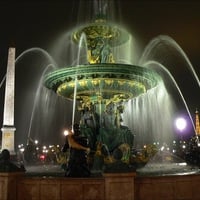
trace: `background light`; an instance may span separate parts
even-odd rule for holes
[[[186,128],[187,124],[185,119],[183,118],[179,118],[177,119],[176,120],[176,126],[178,130],[182,131]]]
[[[68,130],[65,130],[64,133],[65,137],[66,136],[69,134]]]

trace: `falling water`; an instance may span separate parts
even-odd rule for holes
[[[170,143],[174,137],[172,128],[172,124],[174,109],[174,105],[172,100],[168,94],[163,83],[160,83],[156,88],[149,90],[144,94],[138,97],[131,100],[126,104],[125,109],[123,116],[124,121],[124,125],[127,125],[131,130],[135,137],[134,141],[137,148],[141,148],[141,145],[157,142],[163,143],[166,142]]]
[[[18,60],[19,62],[21,58],[22,59],[26,54],[36,52],[42,53],[52,64],[53,67],[56,66],[55,62],[52,57],[48,54],[48,52],[42,49],[37,47],[33,47],[33,48],[28,49],[24,51],[16,58],[15,62],[17,65]],[[0,85],[0,89],[2,87],[3,83],[4,83],[6,78],[6,74],[5,74],[1,81]]]
[[[17,62],[21,60],[19,59],[22,59],[26,54],[31,53],[37,52],[40,53],[41,56],[41,53],[46,57],[50,64],[54,67],[58,66],[57,65],[53,59],[48,53],[48,52],[43,49],[37,47],[33,47],[33,48],[28,49],[24,51],[17,57],[15,62],[17,63]]]
[[[151,42],[147,45],[139,62],[140,65],[144,65],[142,64],[149,60],[156,60],[157,61],[165,66],[169,65],[169,61],[167,58],[166,63],[162,63],[164,62],[163,57],[164,54],[160,53],[161,51],[162,50],[167,49],[169,53],[169,49],[165,47],[170,47],[175,50],[176,50],[177,55],[180,55],[186,62],[187,66],[194,77],[199,87],[200,87],[200,81],[190,61],[185,53],[182,49],[171,37],[163,35],[161,35],[151,40]],[[154,59],[154,56],[159,56],[157,55],[162,55],[161,58],[156,58]],[[165,48],[162,47],[164,46]]]
[[[58,65],[58,68],[64,68],[62,67],[72,66],[76,65],[78,61],[77,58],[77,51],[79,51],[78,46],[80,45],[75,44],[71,41],[71,37],[73,30],[70,30],[65,32],[56,39],[51,46],[50,54],[52,55]],[[81,59],[81,56],[80,57]]]
[[[194,130],[195,132],[195,126],[191,115],[187,104],[181,91],[179,87],[174,78],[169,71],[170,70],[165,69],[167,68],[165,67],[161,64],[155,61],[149,61],[143,65],[146,66],[156,68],[156,67],[160,68],[165,71],[172,81],[178,91],[179,94],[183,102],[189,116]]]
[[[76,102],[77,88],[77,75],[75,78],[75,82],[74,80],[75,84],[74,90],[73,101],[73,105],[72,118],[72,131],[73,129],[75,117],[76,106]]]
[[[43,87],[43,79],[44,75],[48,72],[50,68],[53,68],[53,65],[51,64],[47,66],[46,67],[43,72],[41,76],[40,80],[38,84],[37,90],[35,96],[34,102],[32,110],[31,118],[30,119],[30,123],[29,127],[27,141],[28,139],[27,144],[31,138],[31,130],[33,123],[33,119],[35,116],[36,106],[37,106],[39,102],[38,102],[40,98],[39,98],[41,94],[45,93],[44,92],[44,91],[42,92],[41,90]],[[48,96],[45,101],[46,103],[48,98]]]
[[[17,134],[16,142],[23,143],[25,139],[37,139],[41,142],[49,143],[52,139],[51,134],[52,131],[50,127],[58,120],[54,118],[56,112],[63,113],[59,111],[58,110],[61,103],[65,108],[62,99],[47,89],[43,87],[43,76],[50,70],[56,69],[57,65],[51,55],[46,51],[40,48],[35,47],[24,51],[16,59],[16,65],[20,62],[23,64],[25,56],[28,55],[33,56],[33,54],[37,53],[41,60],[39,61],[46,61],[43,66],[39,65],[40,66],[39,71],[43,70],[41,73],[34,69],[35,76],[39,72],[39,81],[37,81],[37,85],[33,92],[30,93],[30,87],[33,87],[33,85],[30,81],[21,87],[20,92],[22,88],[22,96],[25,92],[25,86],[27,86],[29,94],[33,96],[30,100],[25,101],[25,98],[23,98],[23,104],[19,110],[20,113],[17,112],[21,119],[17,129],[22,134]],[[26,132],[25,128],[26,124],[30,124],[29,125]],[[27,79],[28,75],[23,77],[22,80]],[[29,110],[24,106],[28,103]],[[59,119],[59,123],[56,124],[62,123],[63,119]],[[57,105],[58,109],[53,109]],[[67,118],[66,117],[65,113],[63,118]],[[26,93],[26,98],[29,97]],[[30,112],[30,119],[29,121],[29,114]],[[52,121],[53,117],[55,122]],[[19,98],[22,98],[21,94]],[[21,131],[21,127],[24,129]],[[48,137],[46,133],[49,133]],[[30,105],[33,103],[33,106]],[[34,68],[36,64],[34,64]],[[20,80],[19,78],[16,80]],[[22,103],[22,101],[19,102]]]
[[[6,78],[6,74],[5,74],[1,81],[0,86],[0,90],[1,88],[4,83]]]
[[[163,83],[161,87],[161,85],[134,99],[129,101],[127,105],[128,105],[125,111],[124,118],[125,123],[127,124],[136,136],[135,143],[140,144],[144,144],[149,142],[154,142],[155,138],[164,141],[164,140],[169,141],[166,136],[172,135],[173,130],[169,127],[172,127],[175,110],[175,105],[172,99],[169,95]],[[188,114],[192,124],[193,128],[195,127],[190,113],[187,104],[181,91],[173,76],[165,66],[171,66],[175,65],[177,58],[174,60],[175,56],[181,56],[180,60],[185,61],[192,74],[195,78],[196,81],[200,86],[198,77],[192,65],[187,57],[183,51],[177,43],[171,38],[167,36],[159,36],[152,40],[146,47],[139,61],[139,66],[150,67],[159,68],[165,72],[170,78],[177,90],[183,102]],[[175,50],[175,54],[171,55],[172,51]],[[166,139],[162,139],[163,136]]]
[[[77,65],[81,64],[79,63],[80,61],[80,56],[82,48],[86,51],[83,52],[84,55],[87,55],[86,41],[86,37],[85,34],[82,34],[80,38],[79,46],[78,50],[77,61]],[[74,123],[75,119],[76,105],[77,89],[78,80],[77,82],[77,76],[75,73],[75,82],[74,80],[75,84],[74,90],[73,103],[72,119],[72,130],[73,128]]]
[[[174,136],[172,128],[172,121],[174,117],[174,104],[163,83],[160,83],[157,87],[148,91],[142,95],[129,101],[125,107],[125,111],[123,115],[124,121],[136,136],[135,143],[138,144],[152,143],[156,141],[165,142],[170,141]],[[36,112],[38,104],[41,106],[45,105],[45,119],[49,114],[53,118],[51,110],[60,110],[55,104],[50,106],[48,101],[51,99],[49,95],[45,94],[45,98],[40,101],[44,101],[39,103],[39,96],[43,93],[42,89],[43,75],[51,68],[58,68],[57,64],[49,54],[44,50],[40,48],[32,48],[23,52],[16,60],[16,63],[23,58],[28,53],[37,52],[45,56],[49,62],[45,67],[42,73],[35,96],[31,116],[28,133],[28,138],[32,137],[32,130],[35,126],[39,127],[39,124],[33,126],[33,122],[36,117]],[[167,36],[160,36],[152,41],[146,48],[140,60],[140,66],[149,66],[154,65],[163,69],[166,64],[162,62],[162,58],[159,60],[150,58],[158,54],[161,43],[173,48],[184,58],[188,65],[188,66],[200,87],[200,82],[198,77],[189,60],[183,51],[174,40]],[[55,51],[59,57],[61,52],[65,57],[64,61],[68,57],[73,60],[72,65],[79,66],[85,58],[87,54],[87,48],[85,35],[82,35],[78,47],[78,54],[74,54],[74,46],[70,45],[70,42],[64,41],[62,39],[62,44],[66,47],[65,51],[72,50],[70,56],[65,52],[62,51],[64,47],[57,44],[61,51],[58,52],[56,48]],[[136,54],[132,50],[132,40],[129,44],[129,50],[124,51],[126,47],[120,52],[121,57],[117,56],[116,63],[135,63],[137,59],[131,60]],[[78,84],[77,77],[75,73],[73,104],[72,117],[71,121],[73,127],[75,119],[76,109],[77,88]],[[173,81],[188,111],[187,105],[179,88],[174,79],[167,69],[164,69]],[[104,13],[107,8],[101,4],[102,13]],[[44,133],[46,131],[43,130],[37,133],[39,135]],[[68,34],[63,36],[64,40],[70,35]],[[101,86],[99,83],[99,92],[101,95]],[[2,79],[0,86],[1,89],[4,79]],[[36,122],[42,123],[40,119]],[[84,50],[83,55],[80,51]],[[49,128],[47,124],[43,125]],[[57,142],[55,138],[54,143]],[[39,117],[41,117],[41,113]],[[150,61],[155,60],[157,61]]]

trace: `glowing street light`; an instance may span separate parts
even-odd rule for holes
[[[36,145],[38,144],[38,140],[36,140],[34,141]]]
[[[176,128],[181,132],[181,141],[180,142],[184,141],[183,140],[183,130],[186,128],[187,124],[186,120],[184,118],[180,117],[181,118],[177,118],[175,124],[176,124]]]
[[[69,131],[68,130],[64,130],[65,141],[66,145],[68,140],[67,136],[69,135]]]
[[[185,119],[183,118],[180,118],[176,119],[176,123],[175,121],[177,129],[181,131],[181,132],[186,128],[187,124]]]
[[[69,131],[67,130],[64,131],[64,136],[67,136],[69,133]]]

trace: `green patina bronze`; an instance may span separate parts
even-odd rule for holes
[[[47,88],[52,89],[59,95],[64,97],[68,99],[73,99],[75,83],[76,76],[77,78],[77,99],[83,101],[87,101],[89,100],[94,103],[94,99],[101,101],[109,100],[118,97],[118,100],[128,100],[133,98],[139,95],[156,86],[158,81],[156,74],[152,71],[146,68],[131,65],[111,63],[104,63],[100,64],[92,64],[82,65],[60,69],[48,74],[45,78],[45,84]]]
[[[96,151],[97,149],[97,144],[102,144],[106,146],[109,154],[117,148],[119,148],[123,153],[122,159],[124,163],[129,161],[130,151],[133,145],[133,135],[127,126],[122,126],[121,122],[123,121],[122,116],[121,116],[124,110],[125,102],[144,93],[158,85],[160,81],[160,78],[157,73],[150,69],[129,64],[115,63],[115,59],[113,56],[112,49],[129,41],[130,37],[130,34],[120,27],[114,24],[108,22],[103,19],[97,19],[95,22],[78,27],[72,34],[72,41],[78,44],[83,36],[86,42],[80,44],[83,44],[87,50],[87,58],[88,62],[80,65],[66,67],[47,74],[44,79],[44,83],[46,87],[54,91],[59,95],[67,99],[74,100],[74,92],[76,86],[76,100],[79,101],[79,110],[81,118],[80,122],[82,134],[89,138],[90,148]]]

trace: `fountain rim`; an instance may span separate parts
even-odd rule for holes
[[[52,90],[61,96],[62,96],[62,92],[58,90],[66,86],[72,84],[70,89],[72,94],[72,90],[73,92],[76,78],[79,83],[84,80],[89,81],[93,80],[106,81],[120,81],[130,85],[135,83],[134,87],[140,90],[134,95],[127,95],[132,97],[139,96],[137,95],[143,93],[148,90],[157,86],[161,79],[157,73],[151,69],[135,65],[128,64],[104,63],[98,64],[87,64],[72,66],[67,67],[58,69],[45,75],[44,80],[44,84],[47,88]],[[120,89],[119,87],[112,93],[116,95],[116,91]],[[124,92],[120,92],[123,93],[129,94],[124,89]]]

